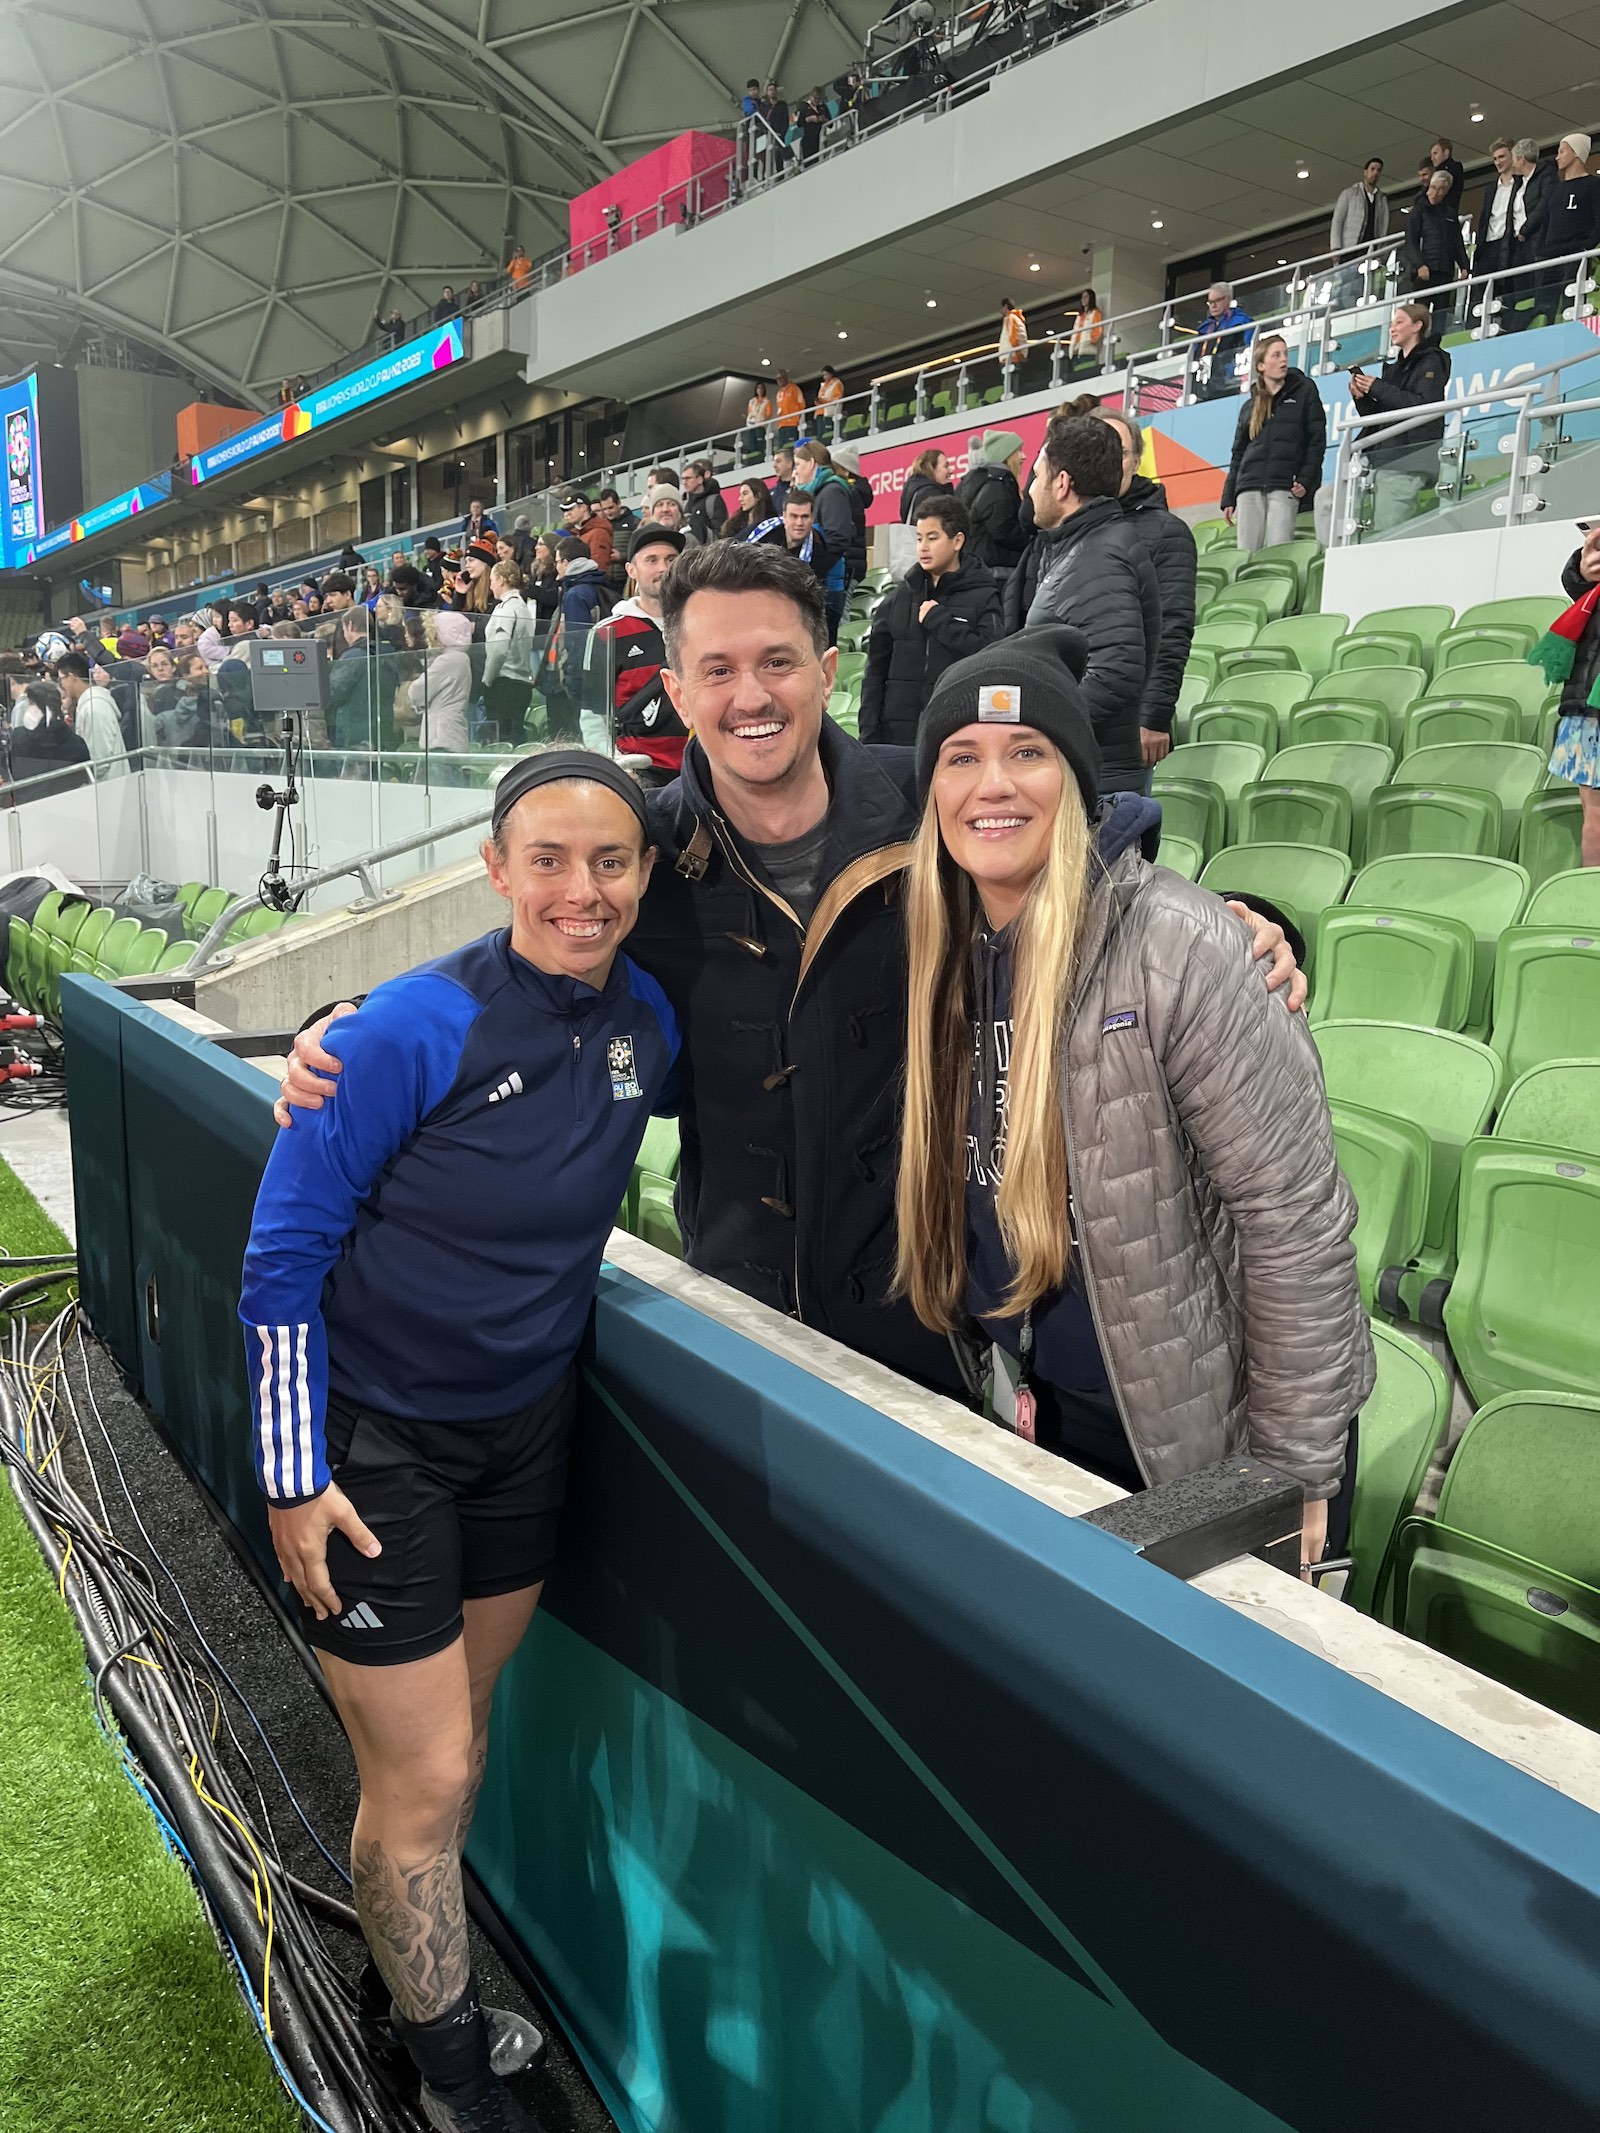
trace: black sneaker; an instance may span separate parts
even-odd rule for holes
[[[420,2094],[420,2107],[429,2124],[440,2133],[544,2133],[539,2121],[520,2106],[500,2079],[491,2079],[446,2093],[433,2090],[424,2081]]]
[[[496,2076],[507,2078],[543,2060],[546,2049],[545,2036],[531,2018],[512,2010],[490,2006],[483,2009],[490,2050],[490,2063]],[[388,1988],[369,1956],[359,1982],[360,2018],[374,2032],[383,2049],[398,2053],[405,2049],[393,2029],[391,2018],[392,2001]]]

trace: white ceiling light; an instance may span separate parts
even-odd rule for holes
[[[1469,123],[1481,123],[1485,115],[1479,106],[1473,105],[1469,114]]]
[[[1296,173],[1297,179],[1304,180],[1308,179],[1310,175],[1309,169],[1303,164],[1297,167]]]
[[[1030,260],[1028,267],[1029,273],[1037,273],[1041,271],[1040,263],[1036,260]]]
[[[937,300],[930,295],[926,300],[926,308],[937,308]]]
[[[1164,228],[1164,221],[1159,217],[1153,217],[1151,223],[1151,228],[1158,231]]]
[[[844,341],[848,339],[848,332],[844,329],[839,329],[837,336],[839,340]]]
[[[770,367],[770,358],[763,356],[760,361],[762,367]]]

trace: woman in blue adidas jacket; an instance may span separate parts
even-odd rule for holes
[[[493,884],[511,906],[510,926],[380,987],[329,1035],[350,1101],[305,1114],[273,1144],[256,1205],[240,1297],[254,1393],[255,1450],[275,1546],[355,1750],[362,1787],[351,1851],[357,1907],[400,2034],[418,2065],[431,2123],[463,2133],[503,2133],[533,2125],[493,2074],[528,2054],[486,2023],[471,1976],[458,1861],[482,1772],[494,1680],[529,1625],[552,1557],[575,1409],[574,1366],[606,1241],[651,1112],[672,1109],[678,1029],[661,988],[621,954],[654,860],[640,789],[610,760],[572,748],[529,757],[500,782],[484,856]]]

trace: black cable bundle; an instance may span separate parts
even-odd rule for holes
[[[283,1861],[263,1791],[230,1716],[234,1703],[254,1727],[310,1837],[340,1873],[297,1802],[259,1720],[198,1629],[179,1584],[147,1534],[94,1396],[75,1302],[41,1331],[28,1328],[25,1307],[74,1270],[70,1254],[0,1290],[0,1449],[18,1504],[73,1612],[85,1644],[102,1724],[124,1743],[130,1773],[193,1874],[217,1938],[237,1966],[243,1992],[289,2094],[323,2133],[425,2133],[425,2122],[373,2052],[357,2018],[356,1993],[331,1957],[313,1913],[358,1936],[357,1916],[347,1904],[291,1873]],[[100,1434],[144,1546],[167,1580],[188,1624],[183,1627],[164,1604],[156,1571],[115,1537],[79,1400]],[[95,1499],[91,1507],[63,1469],[71,1457]],[[82,1374],[75,1389],[71,1365],[75,1353]]]

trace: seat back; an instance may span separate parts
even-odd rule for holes
[[[1513,1078],[1546,1059],[1600,1058],[1600,935],[1562,927],[1522,925],[1502,934],[1496,954],[1492,1041]]]
[[[1428,1135],[1430,1146],[1429,1195],[1424,1218],[1424,1247],[1429,1253],[1453,1257],[1457,1194],[1462,1154],[1467,1143],[1485,1130],[1503,1083],[1502,1063],[1490,1047],[1453,1032],[1367,1020],[1319,1021],[1314,1032],[1330,1099],[1412,1122]]]
[[[206,885],[203,881],[194,880],[183,883],[179,890],[177,900],[186,917],[192,909],[194,902],[205,891]]]
[[[1369,742],[1322,742],[1296,745],[1279,751],[1270,761],[1261,776],[1273,782],[1307,783],[1334,786],[1350,794],[1352,814],[1351,851],[1359,858],[1363,850],[1368,807],[1372,793],[1388,781],[1394,769],[1394,755],[1387,746]]]
[[[1451,627],[1455,620],[1454,610],[1445,604],[1423,604],[1386,608],[1370,612],[1355,621],[1339,649],[1340,656],[1335,662],[1335,668],[1347,664],[1377,664],[1377,660],[1356,662],[1348,658],[1351,650],[1374,638],[1405,636],[1416,642],[1422,653],[1421,665],[1431,666],[1432,650],[1442,632]]]
[[[1427,1352],[1379,1321],[1371,1326],[1377,1369],[1373,1390],[1360,1413],[1357,1462],[1350,1523],[1349,1551],[1355,1563],[1344,1596],[1351,1605],[1383,1621],[1388,1588],[1391,1556],[1397,1526],[1412,1510],[1450,1416],[1450,1388],[1441,1368]]]
[[[1353,1239],[1362,1301],[1371,1313],[1381,1278],[1387,1267],[1403,1266],[1420,1251],[1429,1189],[1430,1146],[1425,1132],[1410,1122],[1330,1100],[1330,1113],[1338,1161],[1357,1203],[1358,1216]]]
[[[1208,612],[1196,623],[1193,644],[1198,647],[1220,650],[1242,648],[1254,642],[1260,626],[1255,620],[1237,616],[1219,615],[1214,621]]]
[[[43,944],[43,972],[37,982],[43,1009],[52,1021],[58,1021],[60,1016],[59,981],[70,967],[74,954],[65,941],[56,936],[41,937],[36,934],[34,938]]]
[[[143,929],[138,919],[126,916],[117,917],[105,933],[99,947],[98,960],[103,967],[118,976],[126,974],[126,960]]]
[[[1502,1548],[1593,1585],[1600,1585],[1600,1396],[1519,1389],[1491,1400],[1467,1423],[1441,1485],[1437,1516],[1452,1527],[1481,1537]]]
[[[1542,881],[1532,893],[1522,917],[1525,924],[1547,924],[1600,930],[1600,868],[1575,867],[1555,874]]]
[[[33,985],[28,965],[29,923],[16,915],[10,915],[8,923],[9,950],[6,971],[6,986],[8,993],[26,1009],[34,1010]]]
[[[32,916],[31,924],[47,937],[58,930],[57,922],[61,914],[64,900],[64,892],[50,889],[41,899]]]
[[[1567,603],[1559,597],[1547,595],[1505,597],[1475,604],[1462,611],[1456,625],[1463,628],[1509,624],[1530,629],[1539,637],[1564,610]]]
[[[1193,882],[1198,879],[1204,863],[1204,855],[1200,844],[1196,840],[1169,832],[1163,822],[1157,862]]]
[[[1600,1384],[1600,1315],[1594,1304],[1594,1269],[1600,1265],[1600,1164],[1582,1162],[1562,1152],[1497,1138],[1470,1141],[1463,1155],[1460,1182],[1457,1271],[1444,1304],[1444,1319],[1454,1358],[1475,1400],[1481,1404],[1509,1391],[1552,1389],[1589,1394]]]
[[[195,943],[187,940],[180,940],[171,943],[164,949],[155,967],[158,972],[165,973],[185,967],[194,954]]]
[[[1442,634],[1435,647],[1434,672],[1436,678],[1456,665],[1515,660],[1523,657],[1541,633],[1526,624],[1502,623],[1491,625],[1458,625]]]
[[[1472,1030],[1487,1029],[1497,942],[1503,930],[1519,922],[1530,888],[1524,870],[1514,862],[1477,854],[1406,854],[1385,856],[1369,863],[1352,884],[1348,900],[1353,904],[1441,913],[1463,919],[1473,931],[1475,944],[1472,994],[1466,1024]]]
[[[1240,797],[1238,839],[1241,844],[1257,842],[1317,846],[1348,852],[1353,829],[1350,794],[1334,786],[1262,781],[1245,788]]]
[[[1202,779],[1182,780],[1170,779],[1155,788],[1162,810],[1162,837],[1170,833],[1193,842],[1203,853],[1220,848],[1227,840],[1227,801],[1221,789],[1214,781]]]
[[[1299,605],[1301,589],[1299,574],[1291,567],[1269,562],[1256,561],[1246,565],[1233,580],[1233,597],[1246,596],[1262,605],[1262,622],[1279,619],[1294,612]]]
[[[1458,662],[1437,674],[1429,685],[1427,694],[1514,702],[1523,718],[1522,739],[1531,739],[1538,720],[1556,694],[1542,672],[1520,659],[1512,661]]]
[[[83,921],[72,944],[75,951],[84,954],[92,961],[98,958],[101,946],[117,915],[110,906],[99,906],[92,910]]]
[[[1228,682],[1225,689],[1217,689],[1206,701],[1239,705],[1259,705],[1271,709],[1281,722],[1297,705],[1304,701],[1312,685],[1309,677],[1298,671],[1277,673],[1245,673]]]
[[[1549,1059],[1527,1070],[1510,1087],[1499,1107],[1494,1126],[1495,1137],[1581,1154],[1600,1163],[1600,1059]]]
[[[196,900],[188,916],[187,929],[192,939],[201,940],[232,900],[230,892],[222,888],[205,889]]]
[[[1270,618],[1268,601],[1257,596],[1240,593],[1236,584],[1224,586],[1198,608],[1198,619],[1209,624],[1224,622],[1249,622],[1253,631],[1258,631]]]
[[[1312,963],[1316,923],[1323,909],[1341,902],[1353,873],[1347,853],[1337,849],[1297,843],[1248,842],[1226,847],[1208,862],[1199,880],[1218,895],[1250,901],[1253,895],[1264,899],[1288,915],[1306,943],[1308,973]]]
[[[1268,706],[1221,701],[1201,706],[1192,714],[1188,738],[1193,742],[1228,740],[1246,741],[1257,744],[1267,756],[1276,750],[1278,739],[1278,715]]]
[[[1472,932],[1461,920],[1441,915],[1377,910],[1346,905],[1325,910],[1318,924],[1316,947],[1317,981],[1312,1011],[1315,1020],[1373,1019],[1460,1031],[1470,999],[1475,941]]]
[[[1356,702],[1306,702],[1289,713],[1283,732],[1285,745],[1301,745],[1322,742],[1359,742],[1387,745],[1389,738],[1389,716],[1381,706]]]
[[[1153,789],[1158,797],[1166,785],[1198,779],[1216,784],[1228,805],[1230,825],[1236,820],[1238,796],[1245,786],[1260,777],[1267,753],[1259,744],[1239,741],[1194,742],[1183,743],[1154,767]]]
[[[1260,633],[1256,643],[1263,649],[1275,650],[1288,649],[1300,670],[1318,680],[1327,674],[1331,665],[1335,645],[1348,630],[1348,618],[1340,614],[1321,613],[1287,617],[1267,625]]]
[[[1475,854],[1497,856],[1502,838],[1502,810],[1495,794],[1390,784],[1373,794],[1368,813],[1366,852],[1367,861],[1402,854]]]
[[[1536,887],[1555,873],[1576,869],[1581,863],[1582,802],[1580,793],[1574,788],[1558,787],[1535,791],[1522,806],[1516,855]]]
[[[1474,743],[1458,742],[1418,748],[1404,757],[1393,775],[1396,784],[1492,792],[1502,804],[1501,857],[1513,857],[1522,804],[1543,780],[1546,764],[1540,750],[1522,743]]]
[[[1426,698],[1412,708],[1406,719],[1403,736],[1403,753],[1408,755],[1425,746],[1462,742],[1473,743],[1515,742],[1521,738],[1521,715],[1514,706],[1482,699],[1454,697]]]
[[[129,977],[145,975],[156,971],[169,944],[166,934],[157,928],[142,928],[123,956],[121,975]]]

